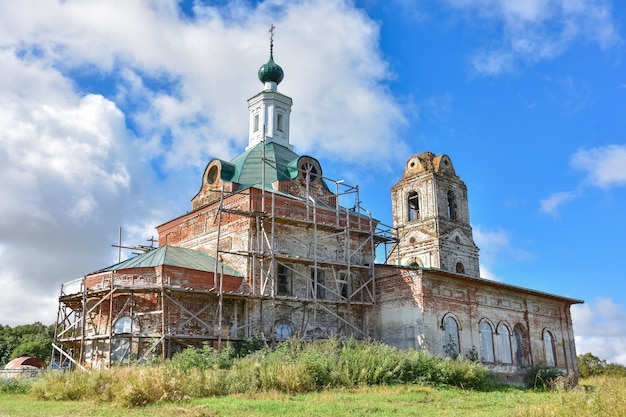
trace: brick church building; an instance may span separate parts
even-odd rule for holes
[[[186,347],[210,343],[218,348],[233,341],[259,336],[271,344],[293,337],[309,340],[332,337],[372,338],[400,348],[425,349],[436,355],[474,357],[511,382],[518,382],[528,366],[546,363],[577,375],[576,354],[570,306],[582,301],[480,278],[478,249],[473,240],[466,185],[458,176],[449,157],[426,152],[408,157],[401,180],[391,189],[393,226],[385,226],[359,205],[358,188],[326,177],[318,160],[295,152],[289,138],[292,99],[277,90],[285,73],[274,61],[271,47],[269,59],[257,72],[264,89],[248,100],[249,144],[242,153],[230,161],[211,159],[201,177],[199,190],[191,200],[192,210],[157,227],[158,246],[132,258],[87,275],[62,286],[54,346],[56,355],[81,367],[107,367],[156,355],[168,358]],[[340,203],[355,193],[356,205],[346,208]]]

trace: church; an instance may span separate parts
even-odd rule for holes
[[[521,382],[528,368],[539,363],[554,366],[574,375],[578,373],[570,307],[582,301],[480,278],[478,247],[474,243],[469,214],[467,187],[456,172],[449,156],[425,152],[408,157],[400,181],[391,188],[393,225],[385,226],[360,205],[358,187],[326,176],[317,158],[298,154],[289,140],[292,99],[277,90],[285,72],[274,60],[271,42],[269,59],[257,72],[264,89],[248,100],[249,137],[246,149],[230,161],[214,158],[208,162],[188,212],[157,226],[158,246],[136,256],[62,285],[54,341],[55,357],[79,367],[104,368],[156,356],[167,358],[187,347],[208,343],[215,347],[260,336],[269,346],[292,337],[311,341],[330,337],[378,340],[401,349],[424,349],[435,355],[467,358],[480,361],[511,384]],[[348,196],[358,203],[348,208],[344,202]]]

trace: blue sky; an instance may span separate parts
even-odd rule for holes
[[[626,275],[620,263],[626,256],[622,235],[626,230],[626,122],[625,3],[607,0],[540,0],[240,1],[184,1],[25,1],[0,3],[0,277],[0,323],[12,325],[55,321],[60,284],[115,262],[118,227],[123,227],[125,245],[143,244],[156,233],[154,227],[190,209],[190,200],[199,188],[201,172],[212,157],[231,159],[247,146],[247,99],[262,89],[255,72],[268,59],[268,26],[275,23],[275,58],[286,74],[278,89],[294,99],[290,136],[297,152],[319,158],[326,176],[359,185],[364,206],[385,223],[391,223],[390,187],[399,179],[409,155],[426,151],[448,154],[469,190],[470,214],[484,277],[587,301],[572,309],[578,353],[591,352],[610,361],[626,364]]]

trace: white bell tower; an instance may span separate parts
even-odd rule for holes
[[[249,114],[249,142],[246,151],[266,139],[266,143],[274,142],[293,150],[293,146],[289,142],[289,130],[292,99],[278,92],[277,85],[282,81],[284,74],[282,68],[273,61],[273,31],[276,26],[272,25],[270,29],[270,54],[269,61],[261,66],[258,72],[259,79],[264,85],[264,90],[248,100]]]

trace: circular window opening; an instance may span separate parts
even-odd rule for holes
[[[416,239],[413,237],[412,236],[409,240],[409,242],[413,244],[414,243],[416,242]]]
[[[311,182],[315,181],[317,179],[318,173],[316,166],[311,162],[304,162],[301,166],[300,168],[303,176],[306,181]]]
[[[218,167],[214,165],[209,170],[207,176],[207,181],[209,184],[213,184],[217,180],[218,174]]]
[[[459,273],[465,273],[465,269],[463,264],[460,262],[459,261],[456,265],[456,272]]]
[[[409,165],[412,169],[413,168],[415,167],[415,161],[411,161]]]

